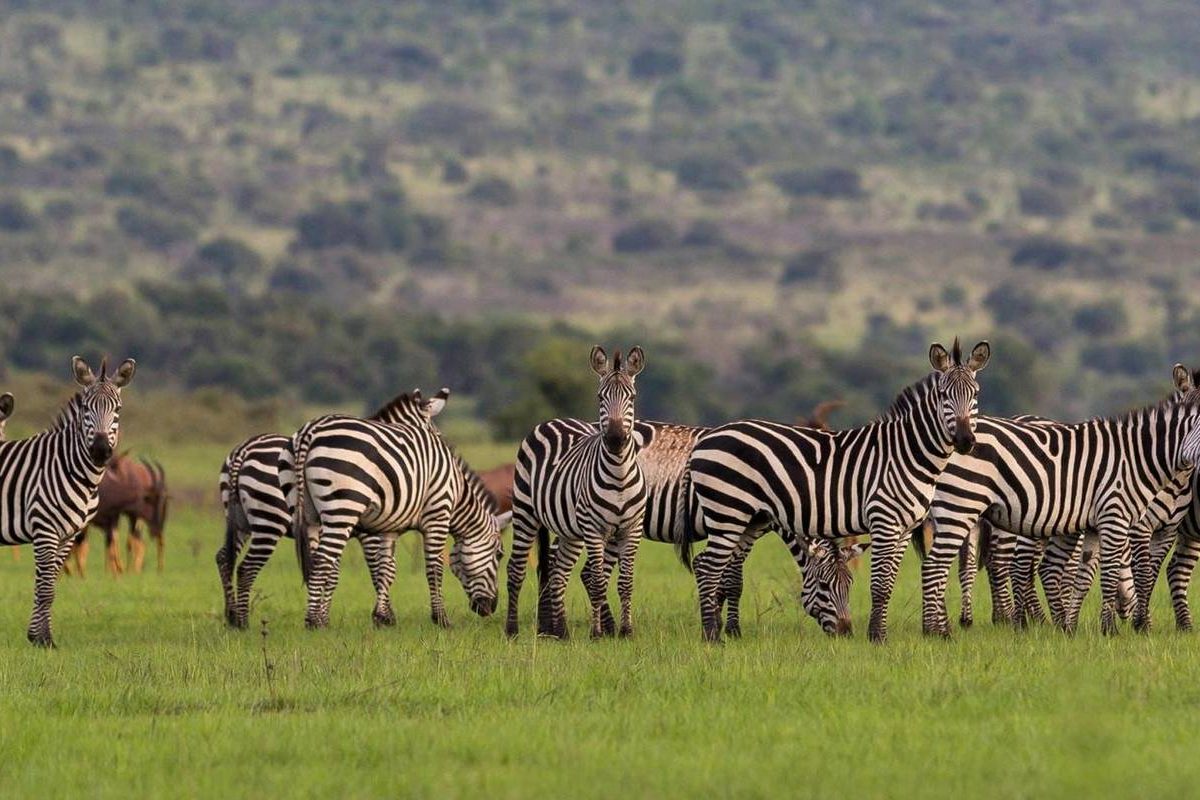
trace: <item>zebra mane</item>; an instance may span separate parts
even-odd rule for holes
[[[464,478],[467,489],[480,500],[481,504],[495,517],[499,513],[499,506],[495,497],[487,490],[477,472],[471,468],[458,452],[447,443],[446,445]]]
[[[1200,391],[1193,389],[1185,394],[1183,398],[1177,399],[1173,394],[1153,404],[1128,410],[1105,416],[1094,417],[1091,421],[1118,423],[1129,423],[1151,414],[1161,413],[1174,408],[1186,410],[1193,410],[1200,409]]]
[[[367,417],[367,419],[376,420],[381,420],[388,416],[391,412],[406,406],[411,406],[418,409],[422,401],[418,399],[414,399],[413,395],[408,392],[404,392],[390,400]]]
[[[60,410],[54,422],[48,430],[51,431],[60,431],[69,427],[77,421],[80,415],[83,404],[84,389],[75,393],[65,405]]]
[[[938,373],[932,372],[921,379],[901,390],[889,407],[887,411],[877,417],[874,422],[878,423],[898,420],[910,414],[919,406],[921,398],[930,392]]]

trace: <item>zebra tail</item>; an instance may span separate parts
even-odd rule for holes
[[[979,519],[978,528],[977,562],[981,567],[985,567],[988,563],[990,559],[990,553],[992,542],[992,525],[982,518]],[[967,543],[969,546],[970,538],[968,535]]]
[[[295,505],[292,510],[292,531],[303,584],[307,586],[312,576],[313,562],[311,548],[308,538],[305,514],[306,494],[306,481],[304,477],[304,467],[307,454],[306,442],[302,439],[294,448],[293,470],[295,493]]]
[[[241,521],[244,519],[244,512],[241,507],[238,483],[238,477],[240,470],[240,462],[230,464],[229,473],[229,481],[225,506],[225,535],[223,547],[225,562],[232,568],[236,563],[236,555]]]
[[[911,540],[914,551],[917,553],[919,560],[923,562],[927,557],[925,537],[925,522],[923,521],[912,531]]]

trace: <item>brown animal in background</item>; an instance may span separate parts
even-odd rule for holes
[[[125,570],[119,558],[116,533],[119,521],[124,516],[128,521],[127,557],[132,571],[141,574],[145,553],[145,545],[138,523],[144,520],[157,546],[157,567],[160,574],[164,568],[164,542],[163,535],[168,507],[168,496],[164,470],[160,464],[142,459],[137,461],[122,453],[111,460],[99,487],[99,504],[97,512],[91,523],[104,532],[106,545],[106,570],[118,576]],[[80,577],[84,577],[88,550],[87,530],[79,534],[71,554]]]
[[[507,463],[488,470],[479,472],[478,474],[485,487],[498,503],[500,513],[504,513],[512,509],[513,486],[515,477],[515,463]]]

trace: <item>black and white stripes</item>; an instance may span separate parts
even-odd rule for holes
[[[0,545],[32,544],[35,556],[35,585],[33,611],[26,636],[35,644],[52,647],[51,610],[58,576],[76,534],[87,525],[97,509],[99,482],[118,441],[122,389],[134,376],[135,362],[128,358],[110,377],[103,361],[98,377],[80,357],[74,357],[72,364],[76,382],[82,387],[61,412],[52,428],[27,440],[0,442]]]

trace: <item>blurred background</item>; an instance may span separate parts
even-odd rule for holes
[[[1167,390],[1173,361],[1200,362],[1200,13],[1174,0],[986,1],[439,0],[428,2],[173,0],[150,2],[0,2],[0,360],[18,403],[14,431],[36,430],[68,391],[71,354],[138,358],[129,427],[175,447],[192,440],[230,446],[245,432],[284,428],[318,408],[366,409],[411,386],[453,388],[449,427],[462,442],[513,441],[547,416],[595,414],[588,346],[647,348],[638,413],[649,418],[708,423],[748,414],[790,421],[824,399],[845,399],[833,426],[865,421],[924,370],[930,340],[992,340],[981,405],[989,413],[1033,412],[1071,419],[1153,401]]]

